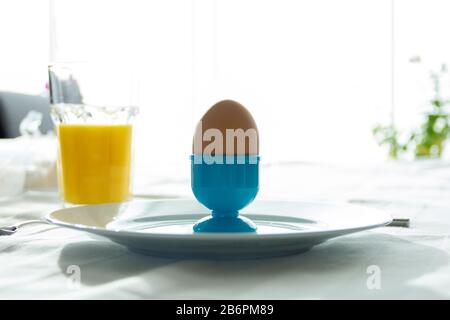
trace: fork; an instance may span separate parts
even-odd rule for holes
[[[21,222],[13,225],[2,227],[0,227],[0,236],[4,236],[11,235],[15,234],[19,229],[26,225],[33,224],[47,224],[49,223],[43,220],[29,220],[27,221]]]

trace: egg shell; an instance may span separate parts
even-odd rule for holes
[[[200,150],[203,154],[206,148],[212,143],[214,139],[210,141],[205,141],[204,133],[209,129],[217,129],[221,132],[223,139],[223,145],[222,152],[217,152],[217,155],[221,154],[232,155],[255,155],[259,154],[259,134],[257,126],[251,114],[244,106],[237,102],[232,100],[224,100],[215,104],[205,113],[196,127],[193,144],[193,154],[199,154]],[[233,129],[231,130],[241,129],[245,132],[249,129],[254,129],[256,132],[256,143],[251,143],[249,138],[245,138],[245,150],[238,150],[238,143],[236,138],[234,138],[234,148],[227,148],[227,129]]]

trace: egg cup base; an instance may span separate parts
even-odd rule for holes
[[[235,232],[256,232],[256,225],[249,219],[245,217],[241,216],[237,214],[229,216],[217,215],[213,214],[200,220],[195,224],[193,228],[194,232],[198,233],[207,232],[228,232],[226,233]]]

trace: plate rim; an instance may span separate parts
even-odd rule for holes
[[[179,240],[183,239],[196,240],[201,240],[236,241],[237,239],[248,240],[277,239],[284,238],[293,238],[334,235],[330,237],[335,237],[384,226],[392,222],[392,216],[387,212],[383,210],[357,204],[310,201],[283,199],[284,200],[262,199],[257,202],[285,202],[306,204],[319,205],[340,206],[365,209],[380,215],[380,222],[366,225],[351,227],[335,227],[325,230],[309,230],[297,232],[265,234],[229,232],[231,233],[202,233],[180,234],[172,234],[152,232],[145,232],[122,230],[102,228],[102,227],[89,226],[82,224],[69,223],[56,219],[52,215],[58,212],[82,207],[105,206],[118,205],[125,203],[138,201],[143,202],[178,202],[187,201],[194,202],[197,200],[188,198],[164,199],[142,199],[136,198],[129,201],[103,204],[85,205],[67,208],[61,208],[53,211],[45,215],[44,219],[51,224],[71,229],[95,234],[107,237],[111,236],[130,237],[137,237],[151,239],[170,239]],[[381,219],[382,215],[386,219]]]

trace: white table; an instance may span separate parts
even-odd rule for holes
[[[0,238],[0,298],[102,299],[106,298],[123,299],[145,298],[152,299],[178,298],[271,299],[334,299],[359,298],[368,299],[450,298],[450,164],[433,161],[426,161],[418,163],[390,164],[374,166],[337,166],[303,163],[265,166],[262,170],[260,198],[290,198],[334,202],[350,202],[386,209],[395,217],[411,218],[411,228],[385,227],[335,239],[300,255],[273,259],[238,261],[171,260],[135,254],[120,246],[106,241],[98,241],[80,232],[43,225],[28,226],[12,236]],[[20,196],[0,201],[0,225],[37,218],[59,207],[56,191],[28,191]],[[188,177],[161,184],[142,185],[138,193],[159,194],[177,194],[190,197]],[[368,288],[367,282],[370,275],[367,271],[368,266],[380,271],[380,289]],[[80,267],[80,285],[74,284],[70,271]]]

